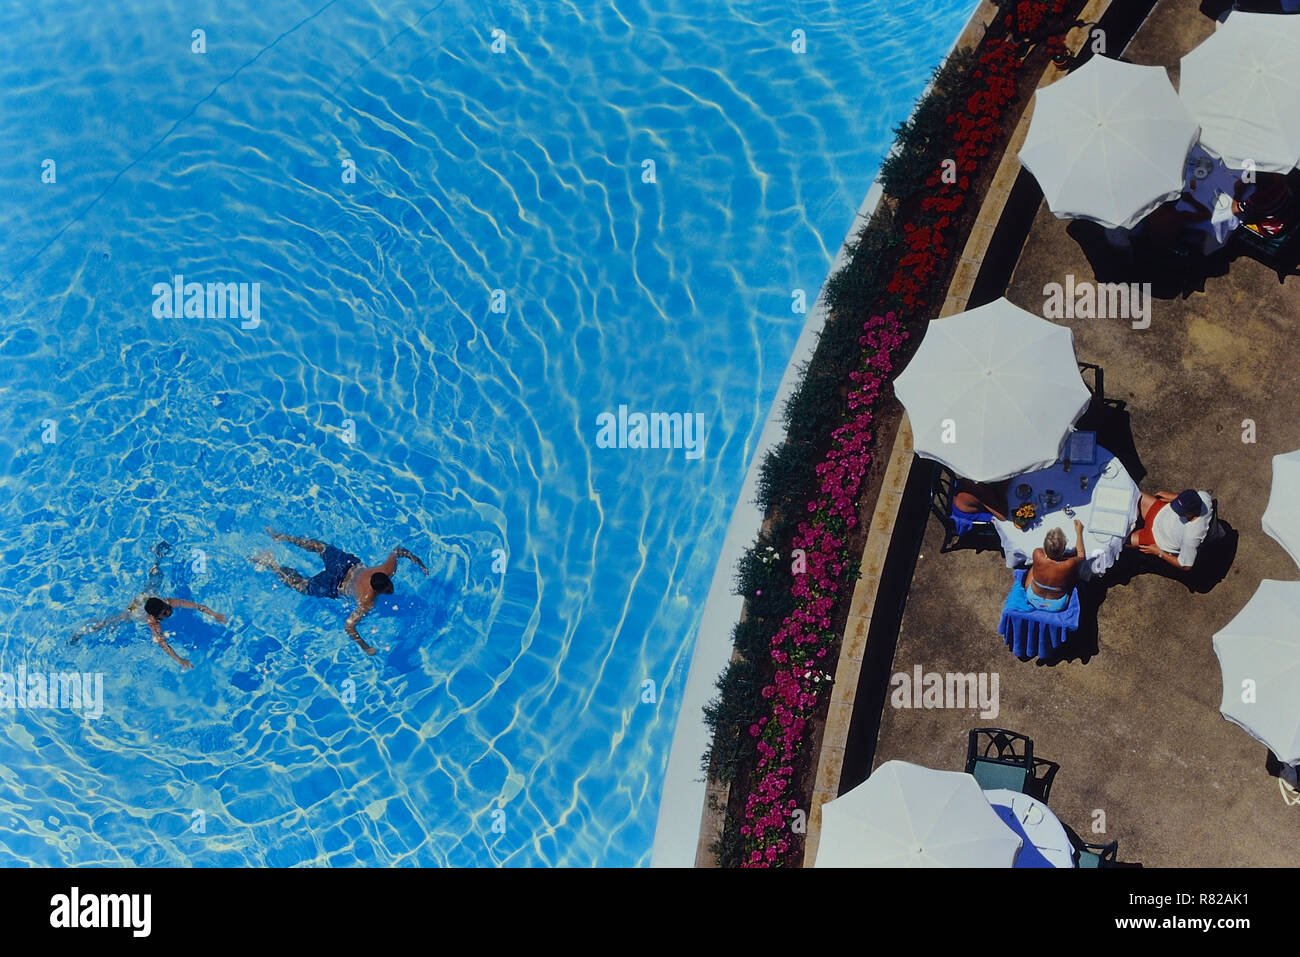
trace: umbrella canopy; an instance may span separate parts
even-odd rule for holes
[[[1267,746],[1282,762],[1300,761],[1300,697],[1295,693],[1300,677],[1300,582],[1264,580],[1241,612],[1213,637],[1213,646],[1220,663],[1223,682],[1221,713]]]
[[[1263,530],[1281,544],[1296,563],[1300,566],[1300,450],[1273,457],[1273,477],[1269,501],[1262,518]]]
[[[1035,175],[1051,210],[1057,217],[1087,219],[1109,227],[1132,228],[1146,213],[1182,192],[1186,156],[1199,135],[1197,124],[1177,95],[1163,67],[1133,65],[1095,55],[1077,70],[1051,85],[1037,91],[1031,124],[1018,158]]]
[[[1055,463],[1072,426],[1088,407],[1091,396],[1080,375],[1074,352],[1072,330],[1033,315],[1004,299],[929,324],[920,347],[906,369],[895,379],[895,391],[911,419],[916,453],[945,464],[959,475],[981,483],[1002,480]]]
[[[900,761],[890,761],[880,766],[865,782],[822,807],[822,829],[815,867],[1011,867],[1022,845],[1021,838],[1001,821],[971,774],[935,770]]]
[[[1201,128],[1201,145],[1235,169],[1244,169],[1251,163],[1261,171],[1288,173],[1300,160],[1300,17],[1269,14],[1256,14],[1237,12],[1181,61],[1180,96]]]

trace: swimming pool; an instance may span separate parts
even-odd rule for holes
[[[85,17],[81,4],[56,0],[32,10],[0,5],[0,116],[12,135],[0,163],[8,189],[0,198],[0,331],[4,561],[0,577],[0,672],[104,674],[103,716],[35,707],[0,710],[0,864],[283,865],[640,865],[648,863],[664,766],[698,618],[731,508],[803,316],[791,310],[792,289],[814,298],[884,149],[974,3],[816,3],[472,5],[467,2],[173,5],[133,0],[107,22]],[[368,658],[344,635],[341,605],[296,594],[251,565],[268,525],[339,545],[373,563],[403,544],[429,564],[427,580],[403,562],[393,595],[361,627],[380,653]],[[231,615],[224,628],[180,611],[165,625],[194,670],[182,672],[133,625],[68,645],[74,628],[119,610],[141,589],[159,539],[169,542],[163,590]],[[280,543],[274,556],[310,576],[320,563]],[[638,448],[637,412],[653,419],[658,448]],[[228,290],[230,282],[248,314],[217,313]]]

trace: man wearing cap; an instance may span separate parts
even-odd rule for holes
[[[1207,536],[1212,518],[1212,499],[1207,492],[1188,489],[1176,494],[1164,491],[1153,494],[1142,493],[1140,506],[1143,524],[1131,534],[1128,545],[1160,559],[1182,571],[1190,569],[1195,561],[1198,548]]]

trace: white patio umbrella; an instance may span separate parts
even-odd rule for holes
[[[1296,690],[1300,680],[1300,582],[1264,580],[1241,612],[1213,637],[1213,646],[1220,663],[1223,685],[1220,711],[1226,719],[1238,725],[1267,746],[1285,764],[1300,760],[1300,697]]]
[[[911,421],[916,453],[943,463],[957,474],[977,482],[998,481],[1052,464],[1058,457],[1071,428],[1087,408],[1091,396],[1080,375],[1074,351],[1072,330],[1029,313],[1004,299],[929,324],[922,343],[908,366],[895,380],[895,390]]]
[[[1255,14],[1236,11],[1210,37],[1181,59],[1180,97],[1201,127],[1201,145],[1222,159],[1228,167],[1244,170],[1251,161],[1258,170],[1285,173],[1300,163],[1300,33],[1300,17],[1271,14]]]
[[[1012,867],[1023,840],[998,817],[973,776],[959,772],[934,770],[902,761],[889,761],[879,767],[866,781],[822,807],[822,827],[815,867]]]
[[[1019,159],[1036,178],[1053,213],[1060,218],[1087,219],[1109,227],[1132,228],[1146,213],[1182,192],[1186,157],[1197,137],[1198,125],[1180,100],[1163,67],[1133,65],[1095,55],[1076,71],[1036,92],[1033,116]]]
[[[1272,460],[1273,474],[1269,500],[1262,518],[1263,530],[1281,544],[1296,563],[1300,566],[1300,450],[1274,456]]]

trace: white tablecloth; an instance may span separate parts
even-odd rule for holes
[[[1053,527],[1063,530],[1071,555],[1077,542],[1072,519],[1064,510],[1067,505],[1073,508],[1076,518],[1084,523],[1084,543],[1088,559],[1080,568],[1080,577],[1086,580],[1094,574],[1102,575],[1118,559],[1127,536],[1114,537],[1089,530],[1092,497],[1099,486],[1113,487],[1125,491],[1130,497],[1128,532],[1136,525],[1140,494],[1137,486],[1118,459],[1098,445],[1094,465],[1073,464],[1068,474],[1060,461],[1050,467],[1014,478],[1010,481],[1007,492],[1009,515],[1008,521],[994,521],[1004,552],[1008,568],[1031,564],[1034,550],[1041,547],[1046,533]],[[1032,488],[1031,499],[1038,510],[1038,520],[1026,530],[1019,529],[1009,518],[1021,503],[1015,492],[1022,482]],[[1061,502],[1048,512],[1037,496],[1050,489],[1062,496]],[[1088,490],[1079,488],[1082,475],[1088,478]]]
[[[1025,794],[1007,789],[991,789],[983,792],[991,805],[1010,808],[1023,829],[1025,834],[1043,857],[1057,868],[1073,868],[1075,864],[1072,846],[1062,824],[1045,804]]]

